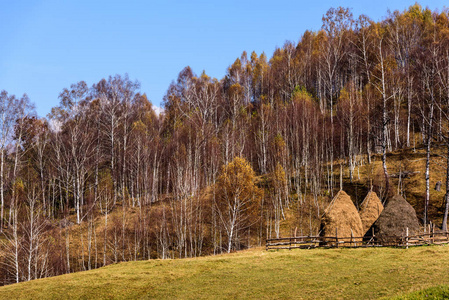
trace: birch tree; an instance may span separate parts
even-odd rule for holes
[[[237,157],[224,167],[221,174],[218,179],[217,192],[217,198],[215,204],[221,222],[225,230],[227,237],[227,250],[228,254],[232,249],[238,249],[238,238],[240,231],[254,224],[254,217],[253,215],[262,196],[262,192],[255,184],[255,174],[248,162],[244,158]]]

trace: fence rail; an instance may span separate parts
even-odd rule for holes
[[[367,237],[343,237],[336,234],[336,236],[302,236],[266,239],[266,250],[285,249],[307,249],[323,247],[326,248],[335,248],[344,247],[348,248],[369,247],[380,247],[384,246],[397,247],[405,247],[438,244],[449,244],[449,231],[439,231],[425,232],[414,235],[408,235],[408,228],[404,236],[387,236],[383,235]]]

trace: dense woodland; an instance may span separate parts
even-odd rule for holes
[[[163,101],[164,112],[157,115],[145,94],[140,92],[138,83],[116,74],[89,87],[83,80],[61,90],[59,105],[45,118],[36,117],[27,95],[20,98],[2,91],[0,97],[0,239],[1,281],[5,284],[95,268],[121,261],[161,258],[182,258],[233,251],[263,244],[266,238],[280,236],[284,219],[291,219],[295,233],[314,234],[319,230],[317,221],[334,194],[340,189],[340,171],[353,183],[357,166],[372,164],[373,158],[382,161],[382,170],[362,178],[366,187],[372,186],[384,200],[394,193],[390,183],[387,153],[419,147],[426,150],[426,166],[422,173],[427,186],[421,202],[423,226],[429,221],[430,185],[430,159],[434,147],[444,146],[449,175],[449,20],[449,11],[431,11],[416,4],[403,12],[391,12],[379,23],[364,15],[355,18],[348,8],[331,8],[323,17],[321,31],[304,32],[298,43],[287,42],[269,58],[264,54],[244,53],[230,65],[223,79],[210,78],[205,72],[198,76],[187,66],[169,87]],[[448,201],[447,197],[443,219],[437,220],[446,230]]]

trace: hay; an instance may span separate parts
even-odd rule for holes
[[[402,196],[396,195],[388,201],[384,209],[377,220],[365,234],[365,239],[371,238],[374,232],[375,240],[384,244],[397,243],[406,233],[406,228],[409,228],[409,235],[418,234],[420,229],[419,221],[413,208]]]
[[[374,223],[379,217],[384,208],[380,200],[375,192],[370,191],[362,203],[359,213],[363,228],[363,236],[367,232]]]
[[[334,198],[326,210],[321,219],[320,235],[323,237],[335,237],[337,233],[339,240],[349,242],[351,241],[351,237],[363,237],[362,223],[359,214],[350,197],[342,189]],[[352,239],[352,241],[361,241],[361,238],[357,239]]]

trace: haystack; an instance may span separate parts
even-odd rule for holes
[[[337,232],[337,237],[343,241],[350,242],[352,237],[359,237],[359,239],[352,239],[352,241],[360,241],[363,234],[362,223],[359,214],[350,197],[342,189],[334,198],[327,209],[325,211],[321,219],[321,228],[320,235],[324,237],[335,237]]]
[[[375,192],[370,191],[362,203],[360,209],[359,213],[363,228],[363,236],[379,217],[384,208],[380,200]]]
[[[375,240],[385,244],[394,243],[400,240],[400,238],[406,234],[407,227],[409,231],[409,235],[418,234],[420,227],[418,218],[414,209],[402,196],[396,195],[388,201],[384,209],[377,220],[365,234],[365,238],[371,238],[374,232]]]

